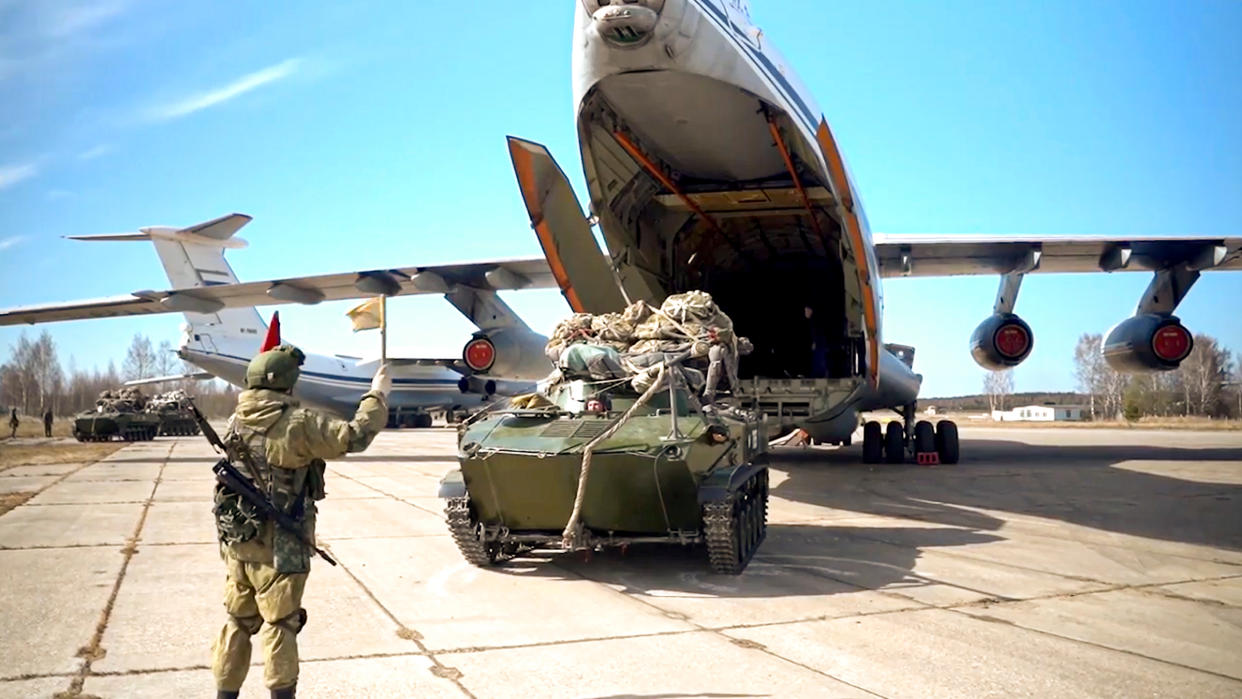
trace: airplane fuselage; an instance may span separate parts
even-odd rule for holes
[[[592,206],[626,297],[657,303],[671,293],[700,288],[711,293],[757,349],[742,362],[744,398],[783,425],[801,425],[819,440],[841,441],[854,431],[859,410],[913,405],[922,379],[881,342],[882,295],[870,227],[847,169],[815,101],[787,63],[749,19],[745,3],[735,0],[651,0],[611,7],[587,0],[578,4],[573,53],[574,95],[581,154]]]

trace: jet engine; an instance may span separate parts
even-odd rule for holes
[[[1033,348],[1033,334],[1029,325],[1016,314],[1008,313],[999,313],[991,316],[982,322],[972,334],[970,346],[973,358],[981,367],[992,370],[1002,370],[1016,366],[1028,357]]]
[[[525,330],[516,328],[501,328],[476,334],[463,348],[462,358],[467,370],[473,374],[484,374],[496,377],[534,379],[544,377],[552,368],[543,352],[546,338]]]
[[[1101,352],[1107,363],[1115,370],[1123,372],[1148,372],[1174,370],[1193,350],[1193,337],[1176,316],[1153,314],[1135,315],[1119,323],[1108,332],[1101,346]]]

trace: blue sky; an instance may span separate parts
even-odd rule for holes
[[[0,307],[100,296],[168,286],[152,248],[137,243],[77,244],[58,236],[125,231],[152,224],[187,225],[238,210],[256,218],[241,234],[251,245],[229,256],[242,280],[537,253],[503,142],[508,133],[547,143],[582,192],[570,93],[571,6],[568,0],[509,6],[492,3],[303,3],[292,13],[269,3],[15,2],[0,0]],[[1234,2],[1127,2],[755,3],[751,15],[810,85],[847,155],[874,230],[893,233],[1242,235],[1242,41],[1242,4]],[[970,332],[990,311],[997,280],[984,277],[886,281],[885,340],[917,345],[926,396],[978,392],[982,373],[966,352]],[[1101,332],[1133,311],[1148,274],[1031,276],[1024,285],[1017,308],[1036,330],[1036,350],[1014,375],[1018,390],[1071,389],[1072,348],[1080,332]],[[89,367],[121,356],[135,331],[176,342],[181,318],[168,316],[49,324],[64,358]],[[390,345],[422,354],[456,355],[472,327],[439,298],[394,299]],[[1205,274],[1178,311],[1188,326],[1242,351],[1242,273]],[[351,335],[342,304],[282,308],[285,336],[314,351],[374,353],[375,334]],[[568,310],[555,292],[525,292],[507,296],[536,329],[547,330]],[[0,347],[11,345],[20,329],[2,328]]]

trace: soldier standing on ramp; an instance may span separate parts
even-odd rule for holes
[[[224,440],[261,492],[302,526],[305,536],[300,538],[264,519],[248,502],[217,486],[214,509],[227,575],[224,605],[229,616],[214,643],[212,665],[217,687],[217,699],[236,699],[247,673],[251,654],[251,636],[259,632],[265,659],[265,683],[274,699],[294,699],[298,672],[297,635],[308,619],[301,600],[313,551],[306,542],[313,542],[317,500],[324,498],[325,460],[366,449],[387,421],[387,396],[392,386],[387,363],[381,364],[352,421],[331,418],[304,408],[290,395],[305,357],[301,351],[287,344],[256,355],[247,368],[246,390],[241,393]]]

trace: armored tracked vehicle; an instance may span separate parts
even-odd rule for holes
[[[180,390],[153,396],[147,403],[146,411],[155,415],[159,418],[159,427],[158,434],[164,436],[181,436],[196,435],[201,432],[193,414],[185,403],[186,397],[185,393]]]
[[[116,437],[128,441],[146,441],[154,439],[159,432],[160,416],[145,411],[146,399],[141,392],[134,388],[127,388],[116,392],[106,391],[101,393],[94,409],[81,412],[74,416],[73,435],[79,441],[109,441]]]
[[[555,355],[558,368],[542,385],[543,391],[514,399],[508,405],[478,414],[459,427],[459,469],[449,472],[440,483],[450,531],[465,559],[482,567],[532,548],[585,550],[647,541],[705,546],[712,570],[733,575],[743,571],[765,536],[768,494],[767,431],[762,414],[747,412],[716,398],[721,378],[735,376],[736,348],[749,343],[732,337],[730,323],[703,294],[700,323],[667,307],[626,310],[635,319],[620,337],[580,332],[591,321],[576,315],[577,330],[560,325],[549,344],[549,357]],[[641,329],[644,314],[655,319],[656,328]],[[619,318],[607,318],[595,325],[616,328]],[[662,340],[632,336],[665,333]],[[707,366],[706,376],[694,365]]]

